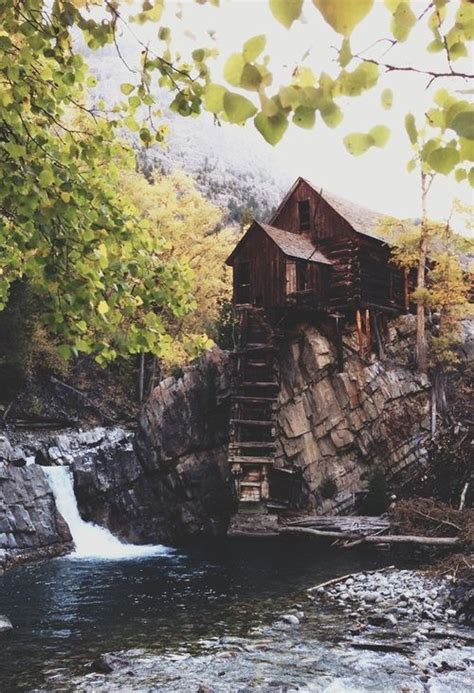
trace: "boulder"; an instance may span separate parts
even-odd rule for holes
[[[13,630],[13,626],[9,618],[3,615],[0,615],[0,635],[2,635],[9,632]]]

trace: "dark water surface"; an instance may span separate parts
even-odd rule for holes
[[[129,560],[77,560],[62,558],[19,568],[0,577],[0,613],[10,616],[15,631],[0,640],[0,691],[55,690],[54,677],[63,678],[66,671],[75,675],[87,672],[87,663],[103,652],[141,647],[159,653],[199,652],[202,640],[229,636],[248,637],[257,626],[269,624],[295,601],[305,588],[335,576],[388,564],[389,558],[379,553],[348,552],[324,549],[314,542],[277,539],[248,541],[236,540],[172,552],[167,555]]]

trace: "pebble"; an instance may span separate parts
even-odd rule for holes
[[[285,614],[280,617],[281,622],[282,621],[290,625],[297,625],[301,624],[299,619],[296,615],[292,614]]]
[[[0,635],[9,632],[13,630],[13,626],[9,618],[5,616],[1,615],[0,616]]]

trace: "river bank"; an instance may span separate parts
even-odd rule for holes
[[[371,624],[365,614],[332,595],[341,593],[329,584],[323,596],[307,589],[349,573],[383,570],[392,559],[388,554],[360,549],[357,553],[318,547],[308,541],[279,539],[255,542],[240,540],[203,544],[184,550],[163,550],[161,555],[125,560],[105,560],[65,557],[34,565],[23,566],[0,577],[0,613],[10,614],[14,629],[2,639],[0,654],[0,689],[10,691],[196,691],[299,690],[324,691],[405,691],[466,691],[471,680],[473,631],[461,623],[448,624],[419,616],[400,618],[395,626]],[[391,586],[412,574],[401,564],[398,568],[372,574],[382,591],[382,575]],[[293,614],[299,623],[285,623],[280,616]],[[365,599],[368,611],[374,611],[373,602]],[[360,588],[368,589],[361,578]]]

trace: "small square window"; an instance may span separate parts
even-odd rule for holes
[[[298,205],[299,227],[300,231],[309,230],[310,228],[310,208],[309,199],[298,201]]]

